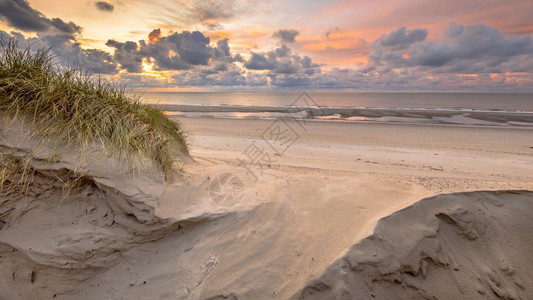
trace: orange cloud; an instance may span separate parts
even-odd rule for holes
[[[155,43],[161,40],[161,29],[159,28],[157,29],[155,29],[148,34],[148,38],[150,43]]]
[[[218,42],[216,41],[224,39],[226,38],[231,40],[233,36],[233,34],[229,32],[225,31],[215,31],[213,32],[209,32],[205,33],[205,36],[209,37],[213,42]]]
[[[478,77],[478,74],[454,74],[458,77],[468,79],[468,78],[473,79]]]
[[[143,75],[152,77],[158,80],[166,80],[166,78],[162,72],[160,72],[153,70],[153,68],[155,64],[154,63],[147,60],[148,59],[143,59],[142,64],[142,73]]]

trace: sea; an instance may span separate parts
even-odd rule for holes
[[[348,92],[326,91],[293,91],[289,92],[146,92],[139,95],[144,103],[157,105],[168,114],[184,117],[195,117],[268,119],[286,116],[333,122],[395,122],[412,123],[505,126],[522,126],[533,127],[533,94],[509,93],[463,93],[391,92]]]

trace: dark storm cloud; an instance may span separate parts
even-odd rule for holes
[[[217,42],[217,47],[216,47],[214,56],[218,59],[221,60],[226,60],[227,58],[231,58],[229,43],[228,44],[229,40],[228,38],[223,38],[225,39],[222,39]]]
[[[174,82],[179,86],[241,86],[264,87],[294,88],[298,87],[309,86],[315,81],[320,81],[314,77],[320,76],[321,71],[318,64],[313,63],[309,57],[305,56],[292,55],[290,49],[284,45],[280,47],[264,53],[256,53],[252,52],[249,59],[244,62],[245,69],[240,68],[231,62],[243,59],[237,55],[232,58],[227,45],[227,39],[219,40],[213,53],[219,53],[212,57],[208,66],[201,66],[176,74],[172,77]],[[264,70],[269,71],[266,73],[256,73],[255,70]]]
[[[309,57],[305,56],[303,58],[297,55],[291,55],[291,50],[285,45],[284,45],[266,53],[258,53],[252,52],[249,60],[244,63],[244,67],[250,70],[267,70],[277,74],[291,74],[304,73],[305,69],[318,68],[318,64],[313,63]]]
[[[125,69],[129,72],[138,73],[142,72],[142,60],[145,59],[155,63],[154,68],[159,71],[172,70],[188,70],[198,67],[205,67],[201,72],[208,73],[214,73],[229,70],[228,64],[242,60],[241,56],[232,57],[227,39],[219,40],[215,46],[210,45],[210,39],[202,33],[198,31],[191,32],[187,31],[179,33],[173,33],[167,36],[162,36],[160,29],[155,29],[148,35],[149,41],[147,42],[143,40],[138,43],[130,41],[124,43],[109,39],[105,45],[115,48],[114,59]]]
[[[401,27],[396,30],[394,30],[387,34],[382,36],[378,39],[378,43],[385,47],[395,49],[403,49],[407,48],[412,44],[423,41],[426,39],[428,33],[426,29],[420,29],[406,30],[406,27]]]
[[[82,49],[80,43],[78,43],[72,35],[62,34],[64,35],[51,35],[41,36],[37,38],[27,39],[30,43],[34,40],[38,40],[46,45],[61,64],[65,66],[80,67],[92,73],[103,74],[113,74],[117,72],[117,64],[109,53],[95,49]]]
[[[265,55],[252,52],[250,58],[244,65],[247,69],[254,70],[269,70],[273,68],[273,63],[269,62],[266,57]]]
[[[117,76],[120,78],[120,82],[126,84],[130,88],[136,88],[140,87],[144,88],[151,87],[149,88],[155,87],[166,88],[164,87],[174,86],[173,83],[165,80],[159,80],[151,76],[145,76],[141,74],[122,73]]]
[[[187,71],[173,76],[173,80],[180,86],[246,86],[250,84],[250,80],[245,76],[243,72],[234,66],[233,66],[231,70],[214,74],[210,74],[202,73],[191,71]]]
[[[10,34],[0,30],[0,37],[4,42],[11,38],[15,39],[21,48],[31,47],[32,49],[43,48],[48,49],[56,61],[63,66],[80,67],[92,73],[103,74],[113,74],[117,73],[117,65],[113,58],[109,53],[95,49],[83,49],[72,35],[66,34],[45,35],[26,39],[21,34],[14,32]]]
[[[23,0],[0,0],[0,14],[3,20],[7,21],[9,25],[18,29],[26,31],[43,31],[48,29],[50,24],[48,19],[44,17],[41,13],[35,10],[30,7],[28,2]]]
[[[420,67],[431,73],[491,73],[514,72],[533,72],[532,64],[533,56],[533,44],[530,36],[505,36],[493,28],[482,24],[471,26],[463,26],[452,23],[445,29],[446,39],[440,42],[426,41],[424,32],[418,29],[407,31],[403,27],[379,38],[371,46],[372,51],[369,56],[370,62],[367,70],[377,70],[385,72],[398,68],[411,67]]]
[[[350,88],[364,90],[442,90],[495,89],[515,91],[532,91],[533,81],[533,43],[530,36],[513,36],[505,35],[486,25],[463,26],[452,23],[445,29],[445,37],[440,40],[429,40],[427,30],[421,28],[409,29],[401,27],[382,35],[370,45],[369,62],[358,69],[323,68],[309,57],[296,54],[289,47],[299,33],[293,29],[282,29],[275,32],[272,36],[280,41],[276,48],[263,52],[248,52],[250,56],[232,53],[229,39],[221,39],[214,42],[201,31],[172,32],[164,36],[160,29],[154,29],[143,41],[117,41],[110,38],[106,44],[113,53],[92,49],[83,49],[78,41],[81,27],[57,18],[48,18],[33,8],[24,0],[0,0],[0,19],[20,31],[37,32],[37,37],[26,38],[19,32],[0,32],[0,39],[15,37],[21,44],[49,48],[56,59],[63,66],[80,66],[91,72],[101,74],[113,74],[132,87],[170,87],[181,86],[224,87],[251,87],[261,89],[315,88],[319,89]],[[213,24],[234,17],[236,12],[231,1],[202,1],[186,5],[191,18],[204,24]],[[152,64],[153,70],[164,71],[157,77],[143,75],[143,61]],[[325,37],[329,38],[333,32],[340,32],[337,28],[326,31]],[[463,76],[468,72],[476,75]]]
[[[303,87],[310,86],[311,84],[311,80],[309,77],[305,77],[284,75],[280,75],[276,76],[270,76],[271,78],[271,84],[274,86],[285,88],[294,87]]]
[[[292,29],[281,29],[275,32],[274,32],[272,36],[279,39],[282,43],[291,43],[295,42],[295,38],[299,33],[299,31]]]
[[[368,65],[361,69],[345,69],[335,68],[323,70],[308,57],[293,53],[286,42],[267,52],[252,52],[245,60],[240,54],[232,55],[228,39],[223,39],[214,44],[200,32],[173,33],[168,36],[162,36],[160,31],[153,31],[147,41],[121,43],[110,40],[108,44],[116,49],[114,57],[124,69],[140,71],[143,59],[149,60],[157,70],[177,70],[162,83],[144,76],[125,73],[120,77],[129,76],[129,84],[135,86],[165,86],[242,87],[291,89],[312,88],[322,89],[341,88],[351,88],[363,90],[441,90],[496,89],[505,90],[511,87],[521,90],[531,90],[529,78],[507,75],[501,71],[533,71],[532,43],[529,37],[504,36],[489,26],[481,25],[464,27],[451,23],[445,31],[445,38],[439,41],[427,40],[428,32],[424,29],[408,29],[401,27],[381,36],[372,44]],[[476,77],[460,77],[457,73],[479,73]],[[497,76],[483,72],[496,72]],[[242,66],[235,61],[243,62]]]
[[[100,50],[94,49],[84,49],[80,48],[78,43],[76,48],[76,52],[73,54],[76,54],[77,60],[82,67],[92,72],[98,74],[113,74],[117,73],[117,65],[110,54],[106,52]]]
[[[17,29],[30,32],[37,32],[58,31],[64,33],[72,34],[81,32],[82,28],[72,22],[67,23],[58,18],[54,18],[50,19],[45,17],[42,13],[32,8],[26,0],[0,0],[0,18],[5,21],[11,26]]]
[[[180,33],[175,33],[166,37],[166,39],[170,44],[170,48],[178,53],[180,58],[186,63],[192,65],[207,65],[209,60],[213,54],[213,49],[209,46],[210,40],[209,38],[204,36],[204,34],[198,31],[191,32],[187,31]]]
[[[519,37],[514,35],[506,37],[493,28],[482,24],[464,27],[464,26],[452,23],[446,28],[445,32],[452,41],[451,45],[457,53],[458,57],[469,59],[481,56],[491,56],[510,57],[523,54],[532,54],[532,46],[531,37],[526,35]]]
[[[140,73],[142,70],[142,57],[138,50],[138,45],[134,42],[128,41],[124,43],[118,42],[114,40],[108,40],[106,43],[107,46],[115,48],[115,52],[113,57],[115,61],[119,63],[121,67],[131,73]]]
[[[19,30],[38,33],[36,37],[26,39],[22,34],[15,32],[10,33],[0,32],[4,39],[15,38],[21,47],[43,48],[49,49],[58,63],[64,66],[82,67],[89,72],[103,74],[113,74],[117,72],[117,65],[112,56],[103,51],[94,49],[83,49],[75,36],[81,32],[81,27],[71,22],[66,22],[58,18],[48,18],[38,11],[32,8],[27,1],[21,0],[0,0],[0,16],[11,26]]]
[[[95,3],[95,4],[98,10],[106,12],[112,12],[114,9],[114,5],[111,4],[107,2],[99,1]]]
[[[275,56],[279,58],[287,57],[287,56],[291,54],[291,50],[286,45],[282,45],[281,47],[275,49],[274,52]]]

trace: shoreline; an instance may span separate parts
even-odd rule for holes
[[[464,123],[422,122],[410,121],[408,117],[404,120],[392,121],[359,120],[354,120],[332,119],[325,118],[321,119],[310,119],[304,118],[296,120],[304,120],[307,122],[334,123],[359,124],[372,124],[395,125],[401,126],[404,125],[429,126],[433,126],[440,127],[438,126],[465,128],[502,128],[522,130],[529,130],[533,129],[533,123],[526,125],[511,125],[507,124],[495,125],[465,124]],[[236,117],[233,115],[225,117],[218,115],[196,115],[174,114],[167,114],[168,116],[183,119],[208,119],[231,120],[272,121],[279,118],[292,119],[292,117],[283,115],[281,116],[274,116],[258,117],[254,116]]]
[[[417,124],[325,122],[298,123],[296,119],[286,120],[296,134],[294,142],[278,156],[267,143],[269,130],[277,120],[197,118],[171,117],[180,121],[187,135],[193,161],[183,166],[183,173],[173,185],[155,181],[151,173],[142,171],[133,181],[124,173],[108,170],[112,164],[99,160],[100,167],[94,167],[95,178],[111,189],[107,199],[95,186],[93,196],[74,195],[57,206],[35,198],[31,211],[21,215],[20,220],[1,231],[0,240],[12,246],[0,245],[0,283],[10,296],[49,298],[56,294],[58,299],[146,298],[208,299],[213,297],[262,298],[286,299],[304,290],[314,289],[313,280],[320,279],[353,246],[371,235],[379,221],[390,217],[428,197],[442,194],[459,193],[451,196],[463,198],[466,191],[533,190],[533,137],[527,128],[472,126],[421,126]],[[273,159],[259,168],[249,169],[241,164],[253,144]],[[223,185],[234,178],[239,194]],[[42,247],[38,236],[45,236],[50,247]],[[12,139],[15,144],[20,142],[15,133],[24,131],[14,129]],[[220,194],[235,202],[218,202]],[[71,218],[64,223],[61,217],[66,211]],[[63,267],[66,260],[75,270]],[[41,258],[39,265],[31,260]],[[117,187],[122,193],[116,196]]]
[[[293,112],[306,111],[310,110],[327,112],[344,110],[349,111],[365,110],[372,111],[393,111],[416,112],[434,111],[439,112],[469,112],[490,113],[533,114],[533,111],[517,110],[484,109],[464,108],[421,108],[399,107],[362,107],[340,106],[330,106],[310,105],[303,106],[299,105],[241,105],[219,104],[159,104],[145,103],[151,105],[163,111],[172,111],[195,112],[207,111],[214,112],[251,112],[255,111],[270,112]]]
[[[242,177],[248,197],[266,201],[285,208],[267,219],[267,228],[277,234],[263,240],[282,245],[292,245],[293,249],[262,250],[261,241],[251,253],[261,256],[254,259],[250,257],[238,258],[235,264],[252,263],[247,269],[257,276],[264,273],[288,274],[279,279],[255,280],[251,288],[238,288],[235,282],[227,281],[219,286],[244,297],[266,296],[273,289],[277,298],[282,299],[294,295],[298,289],[321,274],[352,245],[371,235],[380,219],[386,218],[425,198],[443,194],[503,190],[533,190],[533,139],[528,129],[518,128],[475,126],[421,126],[417,124],[346,123],[336,122],[308,122],[305,130],[299,131],[300,137],[282,156],[276,156],[276,162],[255,182],[246,176],[246,169],[239,165],[238,158],[252,141],[259,145],[263,142],[261,135],[274,120],[246,120],[187,118],[178,118],[189,133],[192,153],[199,165],[188,169],[190,173],[215,174],[229,170]],[[270,268],[263,264],[271,259],[283,261],[287,266]],[[219,290],[205,287],[199,295],[212,296]],[[266,226],[259,213],[257,223],[250,220],[247,226]],[[230,274],[236,270],[228,264],[219,274]],[[290,226],[287,230],[278,231],[280,226]],[[271,190],[277,190],[274,196],[269,194]]]
[[[261,119],[292,118],[310,121],[314,120],[340,122],[370,122],[383,123],[387,122],[400,123],[459,125],[497,126],[514,127],[533,127],[533,112],[517,111],[495,111],[436,109],[413,109],[391,108],[360,108],[338,107],[294,106],[250,106],[228,105],[179,105],[161,104],[154,106],[170,115],[190,117],[241,119]]]

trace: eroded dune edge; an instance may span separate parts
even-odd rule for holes
[[[533,227],[533,191],[491,191],[487,192],[474,192],[440,195],[422,200],[379,221],[372,235],[351,247],[347,253],[337,260],[318,278],[309,283],[292,298],[299,299],[504,299],[530,299],[533,295],[532,258],[533,241],[528,237]]]
[[[246,213],[237,214],[200,205],[196,208],[170,213],[158,210],[158,203],[170,194],[178,204],[188,198],[204,201],[195,191],[179,187],[188,186],[185,177],[169,187],[149,164],[134,171],[126,169],[96,147],[92,151],[84,150],[81,165],[79,149],[62,149],[58,155],[57,146],[33,141],[23,124],[9,123],[2,127],[0,145],[3,157],[14,163],[26,163],[33,170],[31,183],[24,194],[2,194],[0,201],[0,298],[17,299],[61,297],[66,298],[98,298],[107,292],[88,284],[122,262],[127,252],[150,243],[149,251],[138,251],[130,255],[135,260],[142,258],[145,265],[150,265],[145,256],[156,255],[162,241],[181,238],[173,233],[201,226],[212,220],[221,220],[220,224],[235,223],[233,219],[246,217]],[[293,297],[307,299],[448,299],[454,297],[474,299],[498,298],[511,299],[531,299],[533,259],[530,255],[533,243],[528,237],[533,228],[533,191],[488,191],[441,195],[423,200],[380,220],[372,235],[355,244],[342,256],[331,264],[324,273],[302,287]],[[201,272],[185,283],[186,289],[170,286],[171,282],[178,283],[185,277],[161,281],[169,297],[179,298],[213,296],[207,289],[203,294],[201,287],[207,276]],[[143,285],[141,274],[122,274],[123,278],[115,278],[113,296],[121,295],[132,286]],[[240,291],[215,285],[220,297],[241,298]],[[73,178],[82,178],[66,196],[63,186]],[[164,298],[161,287],[153,287],[149,290],[155,298]],[[263,213],[251,205],[250,215]],[[200,232],[192,238],[199,240],[203,238]],[[100,291],[93,295],[86,294],[88,290]],[[211,235],[204,242],[217,238]],[[194,243],[183,239],[183,244]],[[173,188],[177,193],[168,193]],[[230,282],[239,278],[228,278]]]
[[[16,166],[26,168],[25,179],[17,179],[15,185],[3,181],[0,196],[0,299],[24,299],[73,295],[79,291],[79,285],[95,274],[105,271],[119,261],[122,253],[140,244],[155,241],[188,225],[219,217],[218,213],[186,214],[172,218],[159,217],[154,208],[167,187],[158,169],[149,163],[138,165],[136,170],[118,161],[96,144],[82,149],[78,147],[65,148],[60,144],[33,138],[24,121],[2,120],[0,145],[3,172],[18,172]],[[2,177],[11,181],[16,175]]]

